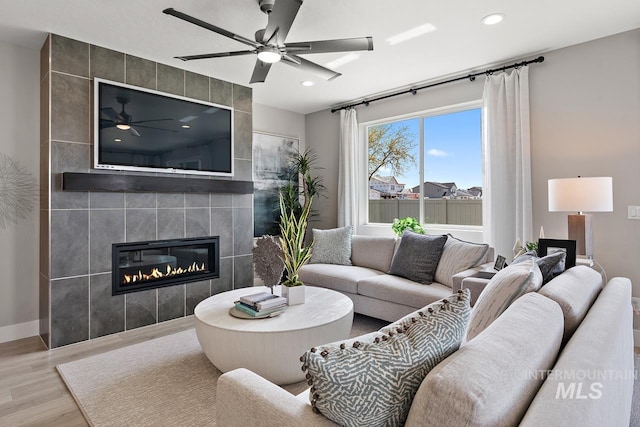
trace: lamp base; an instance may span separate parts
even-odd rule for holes
[[[573,214],[568,216],[568,236],[569,240],[576,240],[576,254],[585,256],[590,259],[593,258],[593,246],[592,223],[592,214]]]

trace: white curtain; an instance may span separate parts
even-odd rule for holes
[[[512,72],[487,77],[484,88],[483,101],[483,156],[484,160],[483,205],[484,240],[496,249],[496,254],[510,258],[515,241],[519,237],[523,242],[532,240],[532,212],[529,105],[528,68],[523,67]]]
[[[357,194],[358,184],[357,179],[359,175],[358,160],[358,127],[355,109],[340,110],[340,143],[339,160],[338,183],[338,226],[356,226],[358,221],[357,201]]]

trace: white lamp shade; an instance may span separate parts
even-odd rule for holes
[[[550,179],[548,182],[548,203],[550,212],[609,212],[613,211],[612,177],[582,177],[578,178]]]

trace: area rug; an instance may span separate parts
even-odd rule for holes
[[[112,426],[189,426],[215,425],[216,413],[216,384],[221,372],[214,367],[203,352],[196,337],[195,330],[192,329],[57,366],[59,372],[90,425],[103,427]],[[350,336],[356,336],[379,329],[387,322],[356,315]],[[305,381],[282,387],[296,395],[308,387]]]

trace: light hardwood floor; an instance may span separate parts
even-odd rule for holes
[[[62,427],[87,426],[85,419],[55,368],[56,365],[84,358],[148,340],[192,328],[194,323],[193,316],[186,317],[76,344],[49,351],[38,336],[0,344],[0,426],[58,426]]]

